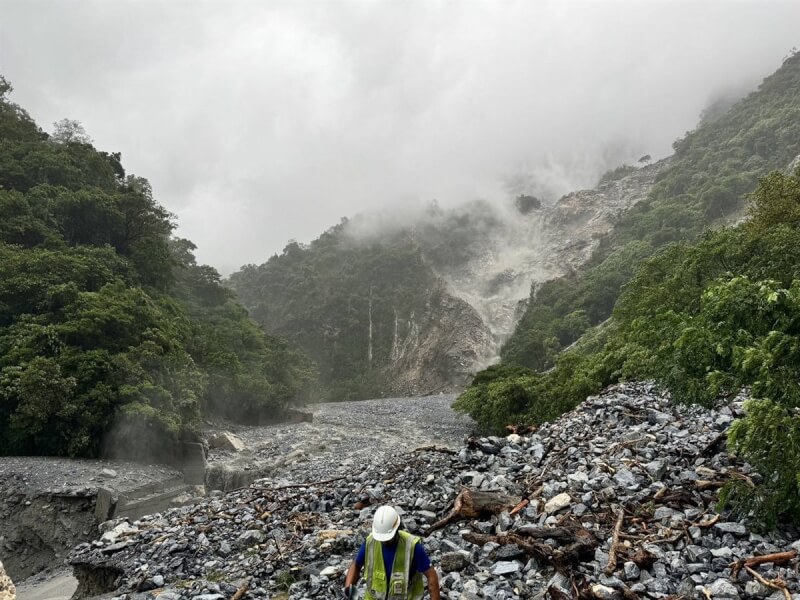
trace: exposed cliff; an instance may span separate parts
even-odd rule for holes
[[[474,372],[494,362],[504,341],[514,329],[532,285],[563,275],[586,261],[598,243],[625,211],[645,197],[667,161],[640,168],[628,167],[608,174],[596,189],[571,193],[551,205],[523,210],[477,201],[444,211],[434,204],[417,216],[360,215],[333,228],[308,245],[290,243],[281,254],[258,266],[249,265],[229,278],[240,300],[268,333],[285,336],[317,361],[324,398],[335,400],[462,389]]]
[[[442,289],[431,294],[424,313],[418,316],[411,314],[406,327],[406,336],[393,350],[392,361],[384,368],[391,393],[402,395],[417,395],[427,393],[457,391],[468,382],[477,365],[487,360],[492,354],[494,345],[491,333],[477,311],[468,303]]]
[[[596,188],[573,192],[563,197],[544,214],[542,230],[544,235],[542,259],[543,269],[552,274],[560,275],[585,263],[597,247],[602,236],[610,232],[623,214],[634,205],[645,199],[655,183],[658,175],[669,167],[670,159],[665,159],[639,169],[626,170],[620,177],[614,177],[613,172],[606,175]]]
[[[489,205],[482,205],[483,210],[492,212],[497,217],[491,220],[492,226],[484,229],[482,236],[471,240],[471,251],[462,262],[449,263],[433,260],[434,269],[447,283],[452,293],[473,306],[492,333],[495,345],[494,359],[499,347],[512,332],[520,316],[520,302],[527,299],[533,285],[561,276],[585,263],[596,248],[601,237],[609,232],[624,213],[647,196],[657,177],[669,164],[669,158],[641,168],[625,167],[606,175],[595,189],[577,191],[564,196],[555,203],[526,213],[504,213]],[[457,210],[439,226],[457,229],[465,208]]]
[[[457,389],[464,385],[475,366],[493,352],[492,337],[477,312],[467,303],[453,296],[425,258],[418,245],[408,238],[368,242],[355,241],[345,233],[345,223],[330,230],[307,247],[291,244],[282,253],[259,267],[249,266],[231,277],[230,282],[255,319],[269,332],[285,337],[303,349],[316,361],[321,385],[318,397],[330,400],[356,399],[391,394],[410,394]]]

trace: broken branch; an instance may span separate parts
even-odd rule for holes
[[[769,554],[742,559],[731,564],[732,574],[733,579],[737,576],[742,568],[754,567],[766,563],[784,564],[798,556],[798,552],[794,549],[789,551]]]
[[[519,512],[529,504],[529,499],[525,498],[510,511],[509,515],[512,516],[518,513]]]
[[[780,579],[776,580],[767,580],[750,567],[745,565],[745,570],[753,576],[758,581],[763,585],[772,589],[780,590],[783,594],[786,600],[792,600],[791,596],[784,583]]]
[[[240,586],[230,600],[241,600],[249,589],[250,583],[249,579]]]
[[[454,507],[448,515],[439,521],[433,524],[425,531],[424,536],[428,536],[432,532],[442,528],[455,520],[477,518],[486,513],[497,514],[513,508],[522,500],[518,497],[512,497],[501,493],[491,492],[485,492],[468,488],[463,488],[454,501]]]
[[[612,542],[610,547],[608,563],[605,569],[605,574],[608,576],[612,574],[616,569],[617,563],[617,554],[620,538],[621,529],[623,525],[625,512],[623,507],[621,507],[618,512],[616,523],[613,532]]]
[[[459,454],[457,452],[445,446],[431,445],[417,447],[410,453],[423,452],[436,452],[453,455]]]

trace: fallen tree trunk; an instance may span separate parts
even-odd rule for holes
[[[442,528],[456,520],[477,518],[489,514],[498,514],[506,510],[511,511],[522,499],[497,492],[488,492],[476,490],[469,488],[463,488],[454,501],[454,506],[451,512],[445,517],[432,525],[423,533],[427,537],[432,532]]]
[[[520,535],[520,532],[511,532],[494,535],[472,532],[463,534],[463,539],[479,546],[492,542],[502,545],[514,544],[540,562],[553,565],[557,570],[564,570],[594,556],[594,550],[598,544],[598,540],[589,530],[582,528],[571,529],[568,538],[565,534],[566,528],[553,528],[558,535],[550,535],[546,537],[562,540],[568,544],[557,547],[532,541],[529,536]],[[539,536],[545,538],[544,534]]]

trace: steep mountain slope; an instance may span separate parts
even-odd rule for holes
[[[624,378],[653,378],[682,402],[706,404],[748,388],[754,397],[745,407],[747,415],[733,427],[728,440],[739,455],[748,458],[763,478],[748,485],[727,485],[724,497],[735,502],[736,509],[772,524],[782,519],[800,522],[800,492],[797,475],[800,470],[800,373],[800,171],[786,172],[798,163],[800,116],[800,55],[793,55],[758,90],[713,123],[704,125],[680,143],[672,164],[647,199],[628,212],[581,271],[538,288],[514,336],[502,350],[505,363],[478,374],[469,389],[458,400],[456,406],[489,428],[498,429],[509,422],[539,423],[555,418],[604,386]],[[722,186],[745,186],[765,168],[773,168],[748,195],[748,219],[741,219],[742,197],[728,194]],[[561,353],[546,342],[565,331],[563,343],[579,337],[589,326],[602,321],[612,316],[582,338],[570,351]],[[738,225],[709,230],[697,238],[703,224],[714,225],[735,220]],[[676,238],[690,241],[667,244]],[[751,142],[766,139],[765,146]]]
[[[415,216],[359,215],[336,226],[307,246],[290,243],[281,254],[258,266],[246,266],[228,280],[241,301],[268,332],[287,337],[312,356],[319,366],[324,397],[340,400],[390,394],[411,394],[462,389],[475,371],[495,361],[501,345],[513,329],[532,284],[560,276],[581,264],[629,207],[645,197],[667,162],[610,175],[595,189],[572,193],[552,205],[524,211],[477,201],[444,211],[433,203],[424,214]]]
[[[293,244],[261,266],[248,266],[231,276],[230,283],[252,315],[267,331],[285,336],[309,353],[318,365],[323,397],[338,400],[361,398],[389,393],[406,394],[449,390],[463,383],[473,365],[486,355],[490,346],[490,336],[477,313],[466,303],[451,295],[411,240],[399,239],[377,243],[358,243],[345,233],[346,222],[327,232],[307,247]]]
[[[800,57],[792,56],[754,92],[720,114],[705,117],[697,129],[676,142],[674,157],[639,168],[623,166],[606,174],[595,189],[574,192],[545,207],[534,198],[521,196],[516,208],[477,201],[445,210],[433,203],[421,216],[363,215],[345,221],[305,248],[295,244],[260,267],[247,267],[230,279],[240,298],[266,330],[288,336],[326,366],[322,382],[332,397],[353,398],[392,392],[455,389],[464,383],[466,375],[494,362],[499,354],[504,361],[539,370],[551,368],[557,355],[589,329],[608,319],[623,285],[630,280],[640,263],[666,244],[696,238],[706,227],[735,222],[743,216],[743,198],[771,168],[785,168],[800,152]],[[435,327],[453,321],[453,313],[440,311],[459,304],[463,328]],[[406,339],[404,361],[399,361],[391,349]],[[425,343],[414,342],[418,334],[428,337]]]
[[[765,79],[759,88],[712,120],[706,120],[674,144],[675,152],[668,167],[659,176],[651,192],[619,221],[611,232],[603,238],[584,268],[566,278],[552,281],[531,296],[527,312],[503,352],[503,359],[535,369],[549,368],[561,346],[545,354],[531,349],[534,340],[551,338],[579,313],[586,317],[584,326],[576,329],[564,342],[571,343],[591,325],[596,325],[609,317],[622,287],[632,276],[641,261],[669,243],[695,239],[704,229],[737,221],[743,214],[744,196],[755,189],[759,179],[774,169],[784,170],[800,152],[800,53],[787,58],[775,73]]]

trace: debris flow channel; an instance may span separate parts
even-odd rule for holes
[[[377,402],[354,424],[345,413],[341,418],[359,432],[343,455],[337,441],[308,462],[308,470],[296,462],[291,470],[226,494],[217,492],[201,502],[130,522],[108,522],[99,541],[80,545],[69,557],[80,582],[79,593],[120,599],[211,600],[254,598],[340,598],[344,572],[367,532],[375,507],[388,502],[401,511],[404,528],[420,536],[441,574],[442,597],[450,600],[548,598],[751,598],[800,599],[797,571],[800,535],[794,528],[758,534],[744,522],[714,511],[719,487],[733,478],[746,482],[758,477],[747,466],[725,453],[724,434],[741,409],[739,400],[714,410],[676,406],[649,384],[623,384],[591,398],[569,414],[531,434],[467,439],[465,443],[427,443],[417,449],[415,428],[436,430],[437,422],[421,422],[420,406],[453,398],[418,399],[383,415],[387,402]],[[398,413],[409,417],[401,426],[387,430],[385,435],[407,442],[381,453],[381,422],[400,424]]]

